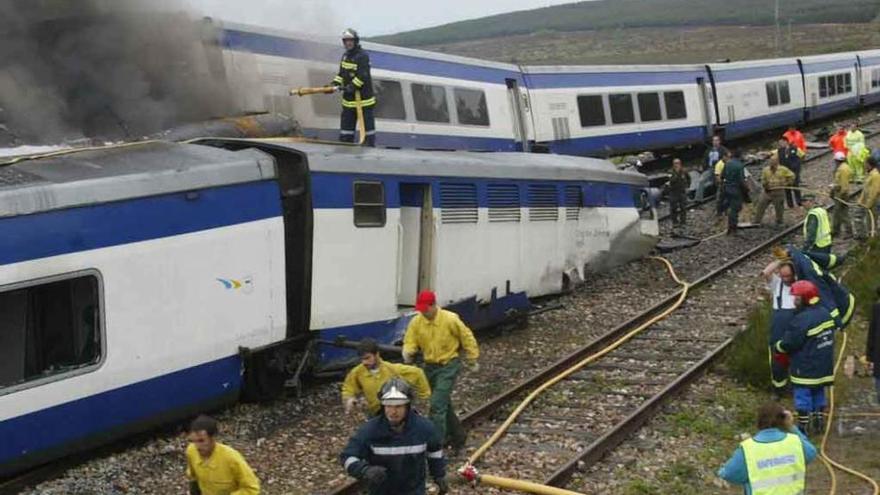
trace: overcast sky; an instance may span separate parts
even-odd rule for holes
[[[410,30],[499,13],[537,8],[556,4],[571,3],[573,0],[433,0],[429,1],[407,0],[249,0],[185,0],[205,14],[222,19],[277,28],[334,34],[346,27],[355,27],[364,37]]]

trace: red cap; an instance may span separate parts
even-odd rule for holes
[[[436,303],[436,297],[435,293],[431,291],[426,290],[420,292],[417,297],[416,301],[415,306],[416,311],[423,312],[427,311],[430,307]]]

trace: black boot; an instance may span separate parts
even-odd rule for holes
[[[797,411],[797,417],[798,427],[804,435],[810,435],[810,413],[805,411]]]

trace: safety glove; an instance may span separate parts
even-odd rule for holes
[[[379,486],[387,479],[387,469],[382,466],[369,465],[364,469],[362,477],[371,486]]]

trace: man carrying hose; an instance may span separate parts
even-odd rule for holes
[[[466,434],[454,410],[451,399],[452,389],[462,366],[460,355],[462,349],[465,353],[469,368],[473,371],[478,371],[479,348],[472,332],[455,313],[438,307],[435,294],[430,291],[423,291],[418,294],[415,307],[419,314],[415,315],[410,322],[404,338],[403,358],[406,363],[412,362],[418,350],[423,353],[426,373],[432,392],[430,403],[430,416],[442,438],[456,449],[463,447],[466,441]]]
[[[343,31],[342,40],[346,50],[341,59],[339,71],[331,83],[337,90],[342,92],[342,108],[340,128],[340,140],[344,142],[354,142],[358,116],[358,107],[362,108],[365,131],[365,145],[370,146],[375,146],[375,128],[374,109],[376,102],[372,85],[369,56],[360,46],[358,33],[350,28]]]
[[[769,165],[765,167],[762,173],[762,180],[763,192],[756,205],[752,223],[757,225],[761,224],[768,205],[773,204],[777,227],[783,227],[784,221],[785,187],[792,185],[796,178],[795,174],[785,166],[780,165],[778,156],[771,156]]]
[[[861,195],[858,202],[860,207],[855,208],[854,217],[854,234],[856,239],[864,240],[876,224],[876,219],[872,217],[868,210],[874,211],[874,216],[877,215],[876,207],[880,196],[880,171],[878,171],[878,158],[877,154],[872,154],[865,163],[867,172]],[[868,224],[873,221],[873,225]]]

